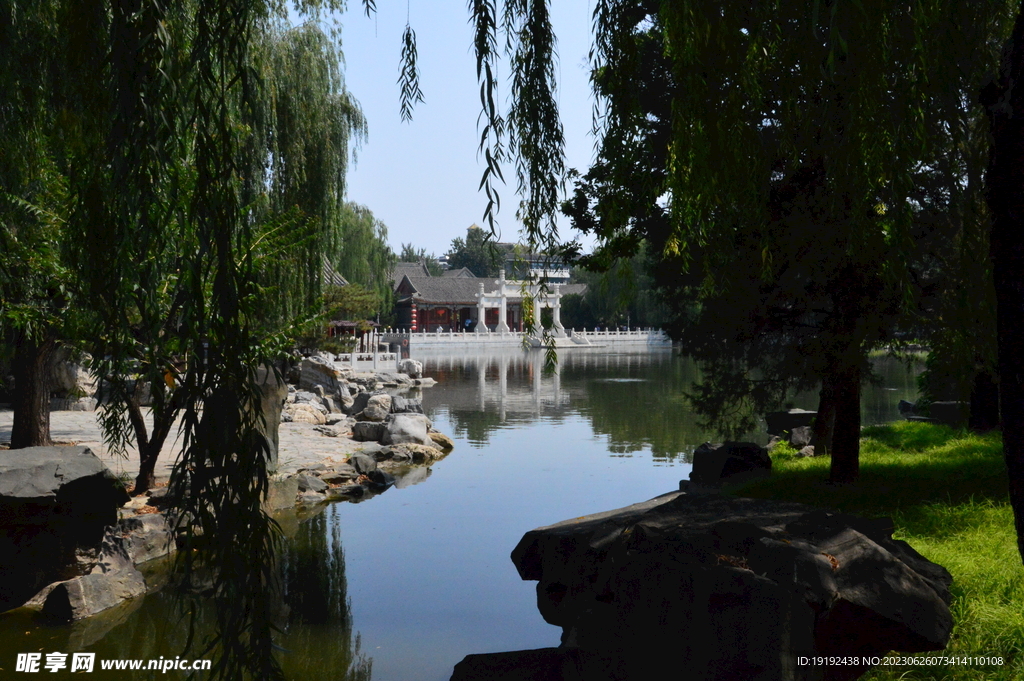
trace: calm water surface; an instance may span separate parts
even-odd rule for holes
[[[557,371],[544,370],[541,356],[517,351],[475,356],[462,352],[417,355],[439,385],[423,391],[424,408],[438,429],[454,437],[455,452],[436,464],[424,483],[390,491],[360,504],[337,503],[309,520],[287,516],[282,523],[290,538],[282,566],[288,593],[279,611],[281,659],[289,678],[308,680],[445,681],[465,654],[556,646],[561,630],[545,623],[535,608],[534,582],[521,582],[508,556],[525,531],[554,522],[635,503],[672,490],[689,474],[689,451],[714,435],[701,430],[680,395],[694,377],[692,363],[666,350],[611,353],[598,348],[562,352]],[[21,612],[0,615],[0,670],[13,670],[15,652],[96,652],[98,658],[155,658],[179,655],[184,638],[168,593],[156,592],[115,612],[72,627],[43,627]],[[889,359],[875,363],[882,383],[865,391],[863,410],[866,425],[895,419],[898,399],[913,399],[915,369]],[[109,678],[170,678],[158,673],[109,672]],[[813,395],[796,398],[794,406],[815,409]]]

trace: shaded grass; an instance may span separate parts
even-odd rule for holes
[[[775,456],[773,477],[742,487],[737,494],[805,503],[870,517],[892,516],[898,539],[903,539],[930,560],[946,567],[954,577],[951,608],[956,626],[946,651],[929,655],[1003,657],[1004,665],[908,666],[876,669],[863,678],[878,681],[901,679],[927,680],[1024,679],[1024,570],[1017,550],[999,434],[978,435],[926,423],[903,422],[863,429],[860,479],[852,486],[827,485],[829,458],[798,458],[784,451]]]

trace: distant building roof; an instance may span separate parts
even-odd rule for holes
[[[341,287],[349,285],[349,282],[339,273],[333,268],[325,258],[323,264],[322,270],[323,284],[325,286],[339,286]]]
[[[397,288],[403,277],[407,275],[414,277],[431,277],[425,263],[421,262],[399,262],[395,264],[392,274],[393,286]]]
[[[472,271],[465,267],[455,270],[446,270],[442,276],[452,278],[476,278]]]

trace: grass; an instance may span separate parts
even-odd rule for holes
[[[827,486],[828,457],[802,458],[787,449],[773,451],[773,477],[751,484],[736,492],[745,496],[795,501],[871,517],[888,516],[894,519],[896,538],[905,540],[927,558],[947,568],[954,577],[951,608],[956,626],[945,652],[918,654],[917,658],[938,655],[973,657],[1003,657],[1004,665],[909,666],[877,668],[863,678],[873,681],[916,680],[1024,680],[1024,568],[1017,550],[1012,514],[1008,503],[1006,474],[999,434],[977,435],[931,424],[904,422],[864,429],[861,446],[861,473],[855,486]]]

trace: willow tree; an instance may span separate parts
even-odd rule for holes
[[[596,7],[595,89],[605,104],[602,154],[608,172],[596,194],[605,244],[629,249],[644,238],[659,246],[663,262],[677,269],[675,285],[688,293],[703,324],[690,332],[712,363],[711,375],[727,385],[710,386],[699,398],[722,414],[730,405],[713,401],[731,390],[737,400],[756,385],[776,400],[796,384],[821,381],[821,434],[831,426],[832,481],[849,482],[857,478],[860,423],[859,394],[870,348],[890,341],[897,324],[913,313],[915,230],[920,210],[916,194],[923,170],[969,139],[959,117],[949,115],[948,102],[967,107],[994,61],[999,32],[1009,16],[1006,3],[916,3],[908,5],[818,3],[628,2],[607,0]],[[659,94],[643,87],[652,77],[635,75],[646,61],[667,85]],[[963,166],[943,178],[948,192],[958,192]],[[637,200],[628,196],[630,167],[636,169]],[[751,369],[775,381],[751,380]],[[661,116],[647,116],[655,105]]]

